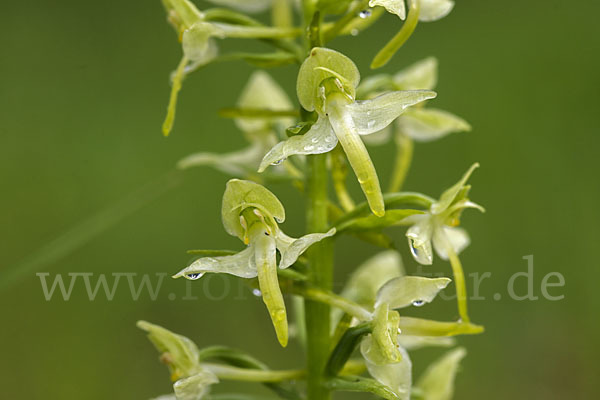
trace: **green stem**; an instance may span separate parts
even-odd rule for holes
[[[399,205],[411,205],[419,208],[428,209],[434,201],[432,198],[423,194],[414,192],[401,192],[397,193],[389,193],[383,195],[384,203],[386,208],[390,208]],[[363,202],[355,207],[352,211],[345,214],[335,221],[335,228],[352,219],[367,213],[369,210],[369,206],[367,202]]]
[[[330,394],[323,384],[323,375],[330,347],[330,306],[308,298],[305,303],[307,338],[308,398],[312,400],[330,400]],[[326,231],[329,225],[327,215],[329,202],[327,193],[328,185],[328,175],[325,154],[310,156],[308,162],[308,195],[307,226],[309,232],[321,232]],[[312,246],[308,252],[308,256],[310,268],[309,277],[312,284],[326,291],[330,290],[332,286],[333,264],[333,249],[331,239],[326,239]]]
[[[463,323],[469,323],[470,319],[468,315],[467,300],[467,292],[463,268],[458,256],[448,241],[447,239],[445,245],[448,256],[453,272],[454,280],[456,287],[457,299],[459,315]]]
[[[398,33],[380,50],[372,61],[371,68],[374,69],[384,66],[410,37],[414,31],[418,23],[420,11],[420,0],[409,0],[409,12],[406,21]]]
[[[412,161],[412,158],[414,145],[413,141],[410,137],[399,132],[396,136],[395,140],[396,146],[396,155],[394,168],[388,191],[389,192],[397,192],[401,189]]]
[[[324,43],[326,43],[338,36],[357,16],[359,12],[365,9],[369,6],[369,0],[362,0],[354,5],[345,15],[333,24],[330,28],[325,31],[324,36]]]
[[[239,368],[220,364],[202,363],[202,366],[214,373],[217,377],[221,379],[241,381],[252,382],[278,382],[288,380],[300,379],[305,376],[306,372],[302,370],[281,370],[277,371]]]

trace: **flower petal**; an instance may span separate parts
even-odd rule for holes
[[[416,276],[403,276],[391,280],[381,287],[377,294],[376,307],[383,303],[387,303],[391,309],[397,309],[406,307],[412,305],[419,306],[432,301],[440,291],[444,289],[451,281],[449,278],[428,278]]]
[[[288,326],[286,308],[278,281],[276,259],[276,241],[272,236],[266,235],[266,231],[256,236],[252,243],[255,250],[255,258],[258,275],[259,286],[262,294],[262,298],[268,310],[279,341],[282,346],[286,348],[288,341]]]
[[[189,266],[185,268],[172,277],[176,278],[183,277],[192,280],[198,279],[207,272],[216,273],[225,273],[244,278],[253,278],[257,277],[257,271],[254,256],[254,249],[249,245],[246,249],[234,255],[217,257],[207,257],[201,258],[195,261]]]
[[[196,64],[200,63],[205,64],[215,58],[217,53],[217,47],[212,38],[215,37],[224,38],[224,33],[213,25],[215,24],[203,22],[198,22],[183,32],[182,43],[184,54],[187,58]]]
[[[199,351],[196,345],[188,338],[173,332],[160,326],[144,321],[138,321],[137,326],[148,333],[148,338],[159,352],[163,361],[168,367],[171,373],[172,380],[176,380],[196,374],[202,370],[199,361]]]
[[[434,214],[440,214],[450,207],[459,193],[463,190],[470,176],[475,169],[479,167],[479,163],[474,163],[469,169],[462,177],[458,182],[448,189],[441,195],[439,200],[431,206],[431,212]]]
[[[398,120],[399,131],[417,141],[425,142],[435,140],[454,132],[470,131],[471,127],[465,120],[450,113],[442,110],[430,108],[411,108],[404,113]]]
[[[454,338],[450,337],[440,337],[418,336],[400,334],[398,337],[398,342],[401,347],[409,351],[413,350],[417,350],[426,347],[449,347],[454,346],[455,342]]]
[[[331,125],[342,147],[355,174],[371,210],[376,216],[380,217],[385,214],[385,207],[382,193],[377,173],[369,154],[362,140],[358,134],[358,130],[351,111],[351,107],[354,103],[348,104],[341,94],[328,97],[326,107]]]
[[[448,253],[446,247],[448,244],[456,254],[460,254],[470,243],[470,239],[468,233],[462,228],[444,226],[434,232],[433,243],[436,252],[443,260],[448,260]]]
[[[401,360],[395,363],[379,364],[371,361],[369,357],[369,348],[373,346],[373,341],[372,337],[366,337],[361,344],[361,352],[366,361],[366,365],[370,375],[379,382],[388,387],[402,400],[406,400],[410,399],[410,395],[412,383],[412,363],[408,354],[405,349],[399,346],[398,351],[401,356]]]
[[[433,90],[437,84],[438,74],[438,60],[434,57],[429,57],[415,63],[400,71],[393,76],[393,81],[398,90]]]
[[[328,237],[335,235],[337,229],[333,228],[325,233],[318,233],[308,234],[297,239],[290,238],[282,232],[278,231],[276,236],[277,246],[281,254],[281,259],[279,264],[279,268],[284,269],[295,263],[299,256],[305,252],[312,245]]]
[[[416,261],[423,265],[431,265],[433,261],[432,243],[431,242],[434,229],[430,216],[427,218],[423,218],[414,225],[409,228],[406,234],[411,252]]]
[[[176,400],[198,400],[205,399],[207,394],[210,392],[210,386],[219,382],[217,376],[204,368],[202,371],[194,375],[176,381],[173,386],[175,394]]]
[[[247,208],[257,208],[265,218],[268,225],[273,229],[277,229],[276,223],[285,221],[285,211],[283,206],[274,194],[261,185],[251,181],[235,179],[231,179],[227,184],[222,203],[222,220],[226,231],[231,235],[244,240],[246,232],[240,221],[240,214]]]
[[[376,299],[377,292],[385,283],[394,278],[404,275],[404,269],[400,255],[397,251],[392,250],[388,250],[379,253],[365,261],[353,272],[346,285],[341,295],[362,305],[370,308],[374,306]]]
[[[262,172],[270,165],[277,165],[283,160],[292,155],[307,154],[319,154],[331,151],[337,145],[338,140],[327,118],[319,116],[318,119],[308,132],[303,135],[294,136],[275,145],[264,157],[257,171]]]
[[[385,8],[389,12],[396,15],[403,20],[406,18],[406,8],[404,0],[369,0],[369,7],[381,6]]]
[[[177,163],[178,169],[184,169],[201,166],[209,166],[230,175],[238,177],[245,177],[250,171],[255,171],[264,153],[264,147],[258,143],[254,143],[246,148],[238,151],[222,154],[202,152],[192,154],[184,158]]]
[[[419,20],[425,22],[429,22],[438,20],[448,15],[452,10],[454,6],[454,1],[450,0],[420,0],[421,4],[421,7],[419,16]]]
[[[453,397],[454,387],[454,380],[457,373],[460,361],[466,356],[466,350],[462,346],[449,352],[429,366],[417,382],[416,386],[423,395],[423,398],[430,400],[449,400]]]
[[[189,0],[163,0],[162,2],[169,14],[169,19],[177,29],[178,33],[190,27],[194,24],[203,20],[205,15]]]
[[[338,78],[343,86],[344,91],[353,99],[355,95],[355,89],[360,80],[360,74],[357,67],[351,59],[337,51],[326,48],[316,47],[311,50],[309,57],[303,63],[298,74],[297,85],[297,92],[298,98],[301,104],[306,110],[311,111],[318,107],[321,100],[319,94],[319,89],[324,80],[331,78]]]
[[[401,361],[402,356],[398,349],[398,344],[397,339],[399,332],[398,326],[399,326],[400,315],[396,311],[390,310],[388,305],[384,303],[378,306],[375,310],[373,320],[373,328],[372,333],[373,345],[370,352],[369,360],[374,363],[380,365],[394,363]]]
[[[425,90],[412,90],[410,91],[396,91],[383,94],[373,99],[369,100],[357,101],[347,106],[351,114],[358,133],[361,135],[367,135],[381,130],[387,126],[405,111],[409,107],[422,101],[436,97],[436,92]]]

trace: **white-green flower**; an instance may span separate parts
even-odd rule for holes
[[[167,116],[163,125],[163,132],[165,136],[170,133],[174,121],[177,96],[183,80],[188,73],[203,65],[207,64],[214,60],[218,54],[216,39],[235,38],[283,38],[296,36],[299,32],[294,29],[259,26],[246,26],[208,21],[205,15],[190,0],[162,0],[167,12],[169,21],[176,31],[181,42],[184,55],[172,77],[172,87]]]
[[[373,213],[382,217],[385,212],[383,198],[375,168],[360,136],[372,134],[385,128],[409,107],[422,101],[436,97],[435,92],[427,90],[399,91],[385,93],[373,99],[362,101],[355,100],[356,88],[360,80],[360,74],[355,64],[347,57],[336,51],[325,48],[313,48],[309,56],[301,66],[297,82],[297,92],[300,103],[307,111],[316,111],[318,119],[306,134],[294,136],[287,140],[276,145],[263,159],[259,171],[263,171],[270,165],[275,164],[292,155],[303,154],[319,154],[331,151],[339,141],[359,182]]]
[[[409,108],[395,121],[396,136],[402,135],[418,142],[427,142],[441,138],[451,133],[458,132],[470,131],[471,127],[467,121],[449,112],[435,108],[427,107],[425,102],[418,106]],[[438,80],[438,61],[433,57],[429,57],[415,63],[393,75],[385,74],[379,74],[365,79],[357,89],[358,96],[362,98],[369,98],[387,90],[415,90],[419,89],[434,90]],[[391,135],[391,129],[386,129],[366,138],[367,143],[374,145],[387,143]]]
[[[217,376],[209,370],[202,366],[199,359],[199,350],[195,344],[188,338],[174,333],[164,328],[145,321],[138,321],[137,326],[147,332],[149,339],[160,353],[160,359],[169,369],[173,383],[174,395],[168,395],[159,397],[159,399],[175,398],[177,400],[198,400],[205,399],[210,391],[210,386],[219,382]]]
[[[261,293],[270,315],[279,341],[283,346],[287,346],[288,334],[287,313],[278,281],[277,270],[276,252],[279,251],[281,257],[278,268],[284,269],[289,267],[313,244],[335,234],[335,228],[325,233],[317,233],[309,234],[297,239],[288,236],[279,229],[278,224],[285,220],[285,211],[283,206],[274,194],[259,184],[249,181],[233,179],[227,183],[222,205],[222,218],[225,229],[228,233],[241,239],[248,247],[235,255],[227,256],[200,258],[174,276],[195,280],[208,272],[229,274],[244,278],[258,278]]]
[[[412,365],[409,355],[403,345],[405,343],[410,347],[419,339],[404,334],[399,330],[400,314],[394,310],[414,305],[418,306],[432,301],[438,293],[446,287],[451,280],[447,278],[437,278],[433,279],[413,276],[405,276],[399,254],[393,251],[385,251],[366,261],[353,275],[342,293],[370,310],[374,310],[371,316],[372,332],[361,341],[360,350],[370,375],[397,395],[399,399],[407,400],[410,398],[412,383]],[[442,338],[420,337],[421,341],[413,347],[429,345],[445,345],[448,339]]]
[[[433,261],[433,248],[441,258],[447,260],[449,251],[459,254],[463,249],[467,247],[470,241],[468,234],[464,229],[458,228],[460,215],[465,208],[476,208],[483,212],[483,208],[479,205],[470,201],[467,197],[470,187],[466,183],[472,173],[480,164],[476,163],[464,174],[460,181],[445,191],[437,202],[433,203],[427,213],[407,217],[405,221],[412,224],[406,234],[412,254],[416,261],[424,265],[430,265]]]
[[[221,154],[202,152],[192,154],[179,161],[178,167],[182,169],[198,166],[211,166],[221,171],[236,177],[246,177],[257,169],[264,155],[277,141],[277,134],[291,124],[294,120],[288,117],[245,118],[241,117],[234,120],[235,124],[243,133],[246,139],[250,143],[248,147],[229,153]],[[257,71],[252,74],[236,105],[241,109],[248,109],[252,108],[271,111],[288,110],[292,109],[292,104],[288,97],[281,87],[265,71]]]

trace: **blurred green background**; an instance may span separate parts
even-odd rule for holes
[[[180,49],[159,1],[56,1],[6,2],[0,15],[0,115],[0,180],[2,187],[0,218],[0,340],[3,345],[0,366],[0,397],[7,399],[145,399],[170,391],[167,373],[134,321],[144,318],[191,337],[200,345],[224,344],[250,350],[274,367],[293,367],[304,363],[299,346],[279,349],[263,306],[238,280],[213,277],[193,283],[193,293],[199,300],[181,300],[187,284],[166,278],[155,302],[145,293],[135,302],[123,282],[112,302],[102,296],[90,302],[81,283],[76,286],[70,301],[45,300],[36,272],[62,273],[175,272],[190,260],[185,250],[193,248],[240,248],[239,242],[225,233],[220,222],[220,200],[227,176],[209,169],[192,170],[172,185],[175,161],[196,150],[225,151],[243,146],[243,139],[230,121],[217,118],[217,109],[233,105],[253,68],[241,63],[218,64],[190,76],[183,85],[173,136],[165,140],[160,132],[169,90],[168,75],[180,59]],[[483,336],[459,338],[469,352],[457,381],[457,399],[584,399],[597,398],[600,348],[598,344],[598,231],[600,192],[598,181],[600,59],[599,2],[536,0],[523,2],[460,0],[450,16],[438,22],[420,25],[412,39],[384,69],[390,73],[431,54],[440,60],[439,96],[434,104],[466,118],[475,127],[471,133],[457,134],[434,143],[418,145],[406,188],[437,196],[477,160],[483,165],[472,178],[472,199],[488,208],[487,214],[467,213],[462,221],[474,240],[462,256],[466,272],[492,272],[479,291],[485,300],[471,302],[471,316],[488,329]],[[538,297],[543,276],[557,270],[565,276],[566,287],[550,289],[552,295],[566,295],[562,301],[515,301],[507,297],[507,282],[513,273],[527,269],[526,255],[534,255],[534,291]],[[367,76],[370,59],[399,26],[396,17],[386,16],[371,30],[354,38],[339,39],[331,45],[351,56]],[[102,210],[125,211],[131,206],[134,211],[63,257],[54,257],[52,241],[78,226],[96,226],[109,220]],[[350,239],[338,242],[336,283],[377,249]],[[272,186],[290,214],[284,228],[294,236],[303,232],[302,200],[284,185]],[[456,318],[454,304],[447,301],[417,310],[424,315],[446,319]],[[390,147],[372,149],[382,180],[387,178],[393,153]],[[295,66],[272,71],[293,97]],[[442,351],[421,349],[413,358],[417,374]],[[408,254],[402,230],[393,231],[409,272],[416,272],[416,265]],[[266,391],[251,385],[225,384],[215,390]],[[451,273],[448,264],[438,260],[429,271]],[[239,48],[240,42],[226,42],[223,49]],[[518,294],[526,290],[524,279],[517,287]],[[81,238],[81,230],[70,237]]]

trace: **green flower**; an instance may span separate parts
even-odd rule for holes
[[[448,285],[450,278],[438,278],[432,279],[405,275],[399,254],[394,251],[385,251],[371,258],[358,268],[349,281],[343,292],[349,298],[370,309],[374,309],[371,319],[372,323],[372,333],[361,340],[360,349],[370,375],[382,384],[386,386],[402,400],[408,400],[411,394],[412,380],[412,363],[403,343],[413,348],[428,345],[448,345],[448,338],[417,337],[403,334],[398,327],[402,316],[395,310],[413,305],[419,306],[432,301],[438,293]]]
[[[229,234],[242,240],[249,247],[234,255],[228,256],[200,258],[174,276],[195,280],[208,272],[229,274],[244,278],[258,278],[263,300],[270,314],[278,339],[282,346],[286,346],[288,339],[287,313],[278,281],[276,255],[277,249],[281,256],[279,268],[284,269],[289,267],[313,244],[335,234],[335,228],[325,233],[317,233],[309,234],[297,239],[288,236],[279,229],[278,224],[285,220],[285,211],[283,206],[274,194],[259,184],[249,181],[233,179],[227,183],[222,205],[222,218],[225,229]]]
[[[385,128],[410,106],[435,97],[435,92],[424,90],[388,92],[370,100],[360,101],[355,100],[356,90],[361,76],[355,64],[347,57],[336,51],[325,48],[313,48],[309,56],[301,66],[297,82],[297,92],[300,103],[307,111],[316,111],[318,118],[309,131],[303,135],[298,135],[278,144],[266,154],[258,171],[263,172],[269,165],[276,164],[291,155],[302,154],[319,154],[331,151],[339,141],[359,182],[373,213],[382,217],[385,213],[383,198],[375,168],[360,136],[372,134]]]
[[[412,107],[406,110],[396,121],[395,127],[397,141],[402,140],[400,136],[405,136],[417,142],[426,142],[438,139],[454,132],[470,131],[471,127],[465,120],[453,114],[443,110],[422,106],[424,107]],[[437,84],[438,76],[438,62],[433,56],[419,61],[393,75],[385,74],[379,74],[365,79],[357,89],[357,93],[360,98],[369,98],[375,96],[383,91],[394,90],[411,90],[422,89],[433,90]],[[391,129],[386,129],[366,138],[366,142],[373,145],[387,143],[391,135]]]
[[[264,155],[277,141],[278,132],[282,131],[294,121],[291,117],[245,118],[241,117],[234,120],[237,127],[243,132],[246,140],[251,144],[247,147],[230,153],[220,154],[201,152],[192,154],[179,161],[178,167],[182,169],[198,166],[211,166],[227,174],[239,177],[247,177],[257,169]],[[252,74],[236,105],[241,109],[256,109],[276,111],[283,110],[289,110],[293,105],[283,90],[266,72],[257,71]]]
[[[159,352],[161,361],[166,364],[170,371],[176,400],[200,400],[206,398],[210,390],[210,386],[219,382],[216,375],[201,365],[199,358],[199,350],[195,344],[188,338],[174,333],[157,325],[152,324],[145,321],[138,321],[137,326],[147,332],[150,340]],[[170,395],[158,397],[159,399],[166,398],[174,398]]]
[[[214,60],[218,54],[216,39],[235,38],[283,38],[296,36],[299,32],[294,29],[267,27],[263,26],[246,26],[208,21],[205,15],[190,0],[162,0],[168,14],[168,20],[174,28],[182,45],[184,55],[172,77],[172,88],[167,116],[163,125],[163,132],[165,136],[169,134],[173,125],[178,92],[180,91],[183,80],[188,73]]]
[[[464,174],[460,181],[445,191],[437,202],[433,203],[427,213],[407,217],[404,221],[412,225],[406,233],[412,254],[416,261],[424,265],[430,265],[433,261],[433,248],[441,258],[447,260],[449,251],[458,254],[469,245],[470,240],[466,231],[458,227],[462,211],[467,208],[476,208],[483,212],[483,207],[470,201],[467,197],[470,187],[466,183],[472,173],[480,164],[476,163]]]

